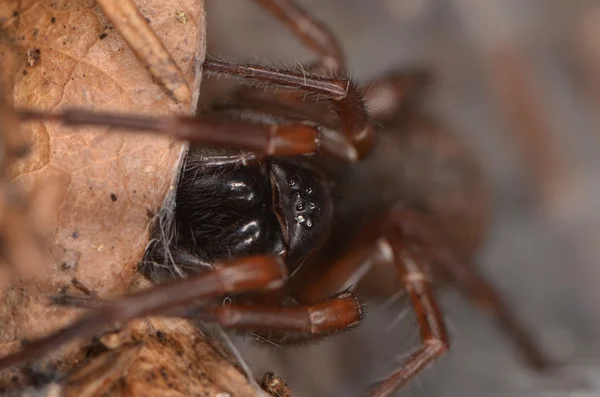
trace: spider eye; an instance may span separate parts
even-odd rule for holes
[[[297,204],[296,206],[296,210],[299,211],[305,210],[304,209],[304,208],[303,204]]]
[[[297,223],[301,224],[306,227],[310,229],[313,225],[312,220],[309,218],[307,218],[302,215],[298,215],[295,219]]]
[[[309,188],[306,189],[306,194],[310,195],[313,194],[313,189],[309,187]]]

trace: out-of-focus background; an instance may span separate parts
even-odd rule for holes
[[[434,70],[437,80],[424,105],[466,139],[482,160],[495,196],[494,224],[478,258],[482,271],[491,278],[547,351],[566,366],[545,378],[528,370],[488,316],[469,305],[452,288],[438,292],[452,336],[452,351],[398,393],[402,396],[471,397],[600,396],[600,317],[597,305],[600,295],[600,144],[600,3],[595,1],[521,0],[300,0],[300,4],[335,31],[346,51],[350,74],[359,82],[405,67],[423,66]],[[286,378],[295,396],[362,396],[365,386],[379,379],[418,344],[418,332],[405,299],[386,304],[378,300],[369,304],[366,322],[354,331],[315,345],[287,348],[258,344],[250,336],[237,341],[258,378],[269,369]],[[211,0],[207,2],[209,53],[240,61],[306,62],[316,59],[287,30],[251,0]],[[211,93],[218,83],[207,79],[204,92]]]

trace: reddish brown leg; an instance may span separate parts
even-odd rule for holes
[[[167,117],[152,117],[112,113],[94,112],[79,110],[68,110],[58,113],[50,113],[33,110],[17,110],[18,114],[23,121],[57,121],[69,126],[92,125],[114,127],[153,132],[179,139],[186,140],[194,144],[209,147],[239,149],[252,151],[256,156],[248,155],[248,162],[267,155],[278,156],[290,156],[317,152],[318,146],[318,129],[313,126],[302,124],[286,124],[282,125],[253,123],[234,121],[212,116],[192,117],[181,116]]]
[[[357,149],[355,154],[348,154],[349,158],[353,161],[364,156],[372,147],[375,133],[371,125],[359,90],[347,79],[326,78],[302,73],[275,70],[253,65],[229,65],[208,60],[204,65],[204,69],[230,74],[292,88],[298,88],[314,94],[322,94],[336,101],[344,129],[344,137]],[[320,64],[311,66],[309,70],[319,67],[329,71],[333,74],[344,72],[345,68],[344,56],[341,47],[330,30],[301,8],[292,0],[255,0],[287,26],[303,43],[317,53],[321,58]]]
[[[307,306],[285,307],[249,304],[245,305],[235,304],[220,305],[215,307],[199,306],[192,308],[180,307],[160,314],[164,315],[191,318],[197,320],[216,322],[226,328],[259,331],[286,332],[300,333],[302,339],[313,339],[351,328],[360,323],[362,319],[362,312],[360,304],[354,294],[344,293],[322,302]],[[109,308],[112,302],[91,298],[81,298],[69,296],[59,296],[52,299],[55,304],[92,309]]]
[[[410,379],[432,362],[446,352],[449,347],[449,341],[443,317],[432,291],[429,280],[421,270],[422,266],[414,255],[404,243],[402,234],[392,229],[386,235],[386,239],[392,252],[393,258],[389,258],[396,264],[400,276],[410,297],[418,322],[421,338],[421,346],[404,361],[400,368],[390,374],[368,394],[372,397],[385,397],[394,395]]]
[[[307,306],[287,307],[277,307],[265,305],[225,305],[200,311],[196,317],[206,321],[215,321],[227,328],[245,329],[260,331],[290,332],[303,334],[301,339],[313,339],[351,328],[359,324],[362,319],[362,309],[355,295],[346,293],[322,302]]]
[[[345,64],[343,52],[339,44],[330,30],[324,25],[307,13],[292,0],[255,0],[282,22],[307,46],[320,56],[321,59],[319,65],[326,69],[335,72],[342,72],[345,68]]]
[[[369,395],[373,397],[391,396],[403,386],[411,378],[433,361],[448,350],[448,337],[442,315],[434,297],[429,281],[422,271],[420,262],[407,244],[393,217],[388,217],[384,222],[375,222],[363,231],[357,240],[351,245],[352,249],[331,266],[331,270],[325,274],[313,284],[306,287],[307,292],[301,295],[303,299],[314,299],[330,292],[334,289],[346,285],[351,281],[356,282],[367,272],[371,263],[380,261],[395,265],[412,303],[418,321],[422,342],[420,347],[408,357],[399,369],[393,372],[373,389]]]
[[[457,258],[444,246],[442,241],[426,218],[410,210],[399,210],[394,213],[394,220],[401,228],[405,237],[422,245],[427,251],[433,260],[435,265],[440,266],[450,275],[454,283],[462,293],[492,314],[506,333],[511,338],[523,355],[529,365],[537,369],[544,369],[549,367],[553,364],[540,349],[532,338],[488,281],[476,271],[475,267],[468,263],[462,262]]]
[[[422,343],[421,347],[407,358],[400,368],[392,373],[382,382],[373,389],[369,395],[375,397],[391,396],[397,391],[411,378],[448,349],[448,338],[442,315],[431,289],[430,283],[422,272],[420,265],[414,254],[408,249],[402,240],[402,236],[397,230],[391,229],[376,241],[371,238],[365,238],[357,242],[356,246],[332,266],[331,274],[326,274],[312,286],[308,287],[309,293],[303,298],[313,298],[330,292],[332,288],[338,288],[352,279],[357,283],[368,269],[370,263],[377,261],[384,261],[396,265],[400,277],[409,295],[418,320]],[[341,280],[340,274],[347,279]],[[338,272],[337,277],[332,272]],[[354,267],[355,273],[351,273]]]
[[[375,133],[362,99],[362,95],[356,86],[348,79],[329,78],[292,71],[274,69],[260,65],[246,64],[232,64],[208,59],[204,64],[204,70],[236,76],[242,78],[306,91],[312,94],[322,94],[334,101],[342,121],[343,131],[343,136],[355,149],[347,155],[349,161],[354,161],[368,153],[374,142]],[[327,149],[328,140],[323,140],[322,144]],[[332,152],[336,150],[332,148]]]
[[[26,360],[46,354],[77,337],[84,338],[92,336],[108,325],[118,322],[125,322],[137,317],[160,314],[201,299],[213,298],[222,295],[274,289],[282,287],[286,274],[281,257],[256,256],[233,260],[227,263],[216,264],[213,271],[184,279],[175,280],[110,302],[109,304],[92,311],[73,324],[50,335],[31,342],[24,346],[22,350],[4,357],[0,358],[0,369],[21,363]]]

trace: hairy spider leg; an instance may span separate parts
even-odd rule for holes
[[[177,279],[137,293],[120,298],[89,312],[78,321],[52,334],[28,343],[19,351],[0,358],[0,369],[19,364],[29,359],[39,357],[54,350],[75,338],[86,338],[96,334],[104,327],[118,322],[123,323],[135,318],[150,315],[159,315],[175,308],[193,303],[200,299],[207,299],[229,294],[265,291],[281,288],[287,275],[282,258],[262,255],[236,259],[229,261],[215,264],[215,270],[183,279]]]
[[[356,295],[346,292],[315,304],[284,307],[260,304],[238,304],[234,303],[216,306],[198,305],[191,307],[179,307],[160,313],[166,316],[188,318],[199,321],[215,322],[227,329],[234,329],[249,330],[259,332],[272,332],[281,333],[288,332],[298,334],[287,339],[295,342],[307,340],[315,340],[342,331],[348,330],[360,323],[363,317],[361,305]],[[53,298],[53,303],[58,305],[92,309],[109,308],[112,302],[95,298],[61,295]]]
[[[216,148],[225,148],[247,150],[253,152],[255,156],[249,155],[247,160],[252,161],[268,156],[291,156],[318,152],[318,129],[313,126],[301,124],[288,124],[280,125],[242,122],[206,115],[198,117],[182,116],[172,116],[154,117],[139,115],[90,111],[73,109],[55,113],[33,110],[16,110],[22,121],[57,121],[69,126],[81,126],[88,125],[113,127],[148,132],[153,132],[179,139],[188,141],[193,144]]]
[[[410,298],[413,309],[416,315],[421,339],[421,346],[403,361],[400,366],[370,390],[369,397],[387,397],[392,396],[413,377],[446,352],[449,348],[449,340],[444,319],[431,287],[431,282],[422,270],[423,264],[422,258],[417,257],[407,244],[401,232],[395,228],[391,228],[384,234],[384,242],[388,244],[390,259],[396,266],[400,277]]]
[[[321,143],[324,149],[330,154],[339,153],[339,148],[327,145],[339,145],[343,141],[347,147],[344,153],[345,161],[355,161],[367,154],[373,146],[375,135],[375,131],[363,102],[361,92],[352,81],[345,78],[325,77],[289,70],[281,70],[260,65],[250,64],[236,64],[213,60],[206,60],[204,64],[204,70],[225,74],[255,81],[302,90],[312,94],[321,94],[335,102],[342,124],[342,133],[335,131],[339,135],[338,139],[329,140],[325,139]]]

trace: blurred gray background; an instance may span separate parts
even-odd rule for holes
[[[402,390],[400,396],[472,397],[531,396],[600,396],[600,318],[597,307],[600,275],[600,172],[600,112],[600,3],[595,1],[519,0],[304,0],[298,2],[332,29],[339,38],[347,54],[350,73],[360,83],[387,71],[422,65],[433,70],[438,80],[426,101],[426,107],[460,133],[480,156],[492,186],[495,200],[494,224],[478,258],[483,272],[495,283],[521,318],[553,357],[565,363],[564,369],[545,377],[528,370],[488,316],[469,305],[452,288],[438,292],[452,336],[452,351]],[[269,369],[286,378],[296,396],[362,396],[365,387],[381,377],[419,342],[413,315],[404,298],[385,305],[380,300],[369,304],[366,322],[354,331],[314,345],[286,349],[257,343],[250,336],[237,341],[258,378]],[[275,20],[251,0],[207,0],[209,53],[238,61],[306,62],[316,59]],[[217,84],[207,79],[203,91],[207,101]]]

